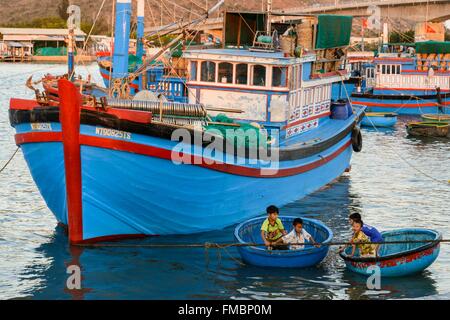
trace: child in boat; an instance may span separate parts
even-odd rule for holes
[[[354,220],[352,225],[353,235],[351,240],[352,244],[352,251],[350,256],[354,256],[357,247],[361,257],[375,257],[376,255],[375,245],[371,244],[364,244],[370,242],[371,242],[369,238],[362,230],[363,224],[361,220]],[[342,250],[346,248],[340,249]]]
[[[283,244],[282,236],[287,234],[280,219],[278,218],[279,210],[276,206],[270,205],[266,210],[269,218],[265,219],[261,227],[261,236],[263,240],[265,245],[268,246],[268,249],[286,249],[286,246],[281,245]]]
[[[312,243],[316,246],[318,246],[315,241],[313,237],[303,228],[303,220],[300,218],[295,218],[293,222],[293,226],[294,226],[293,230],[288,234],[283,237],[283,242],[286,244],[290,245],[290,249],[292,250],[296,250],[303,249],[304,247],[304,242],[305,244],[307,240],[308,241]]]
[[[374,227],[363,223],[361,216],[359,213],[354,213],[349,216],[350,224],[353,225],[354,221],[360,221],[362,224],[362,232],[369,238],[370,242],[376,243],[380,243],[384,241],[383,240],[381,233]],[[378,252],[380,245],[375,245],[376,254],[378,257]]]

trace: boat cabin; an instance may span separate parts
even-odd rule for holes
[[[201,103],[207,107],[222,108],[233,112],[210,112],[212,116],[223,113],[237,120],[262,123],[267,127],[278,128],[286,138],[318,127],[320,119],[329,116],[332,96],[332,85],[340,82],[348,76],[345,71],[325,74],[318,76],[313,73],[313,65],[316,61],[316,55],[312,53],[297,57],[292,57],[281,52],[266,52],[235,49],[212,49],[208,50],[188,50],[183,53],[188,65],[188,94],[190,103]]]

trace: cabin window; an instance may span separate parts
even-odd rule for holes
[[[219,63],[218,77],[218,81],[221,83],[233,83],[233,64],[225,62],[223,63]]]
[[[276,67],[276,66],[272,68],[272,86],[275,87],[286,87],[287,85],[287,68],[285,67]]]
[[[242,84],[247,85],[248,73],[248,65],[246,64],[237,64],[236,67],[236,84]]]
[[[215,62],[207,61],[203,61],[201,64],[201,81],[208,82],[215,82],[216,63]]]
[[[261,65],[254,65],[253,68],[253,80],[252,84],[255,86],[265,86],[266,84],[266,67]]]
[[[387,73],[386,70],[386,65],[382,65],[382,74],[386,74]]]
[[[198,65],[197,61],[191,61],[190,66],[190,80],[193,81],[197,81],[197,65]]]

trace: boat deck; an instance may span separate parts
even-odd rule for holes
[[[354,107],[355,112],[353,116],[352,116],[346,120],[337,120],[331,119],[321,120],[323,121],[319,127],[299,135],[286,140],[280,142],[280,148],[288,150],[291,149],[295,149],[304,146],[310,146],[330,139],[346,129],[350,124],[354,122],[355,118],[360,116],[365,109],[364,107]]]

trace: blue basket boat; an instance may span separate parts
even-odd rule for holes
[[[373,112],[366,112],[361,122],[361,126],[370,127],[393,127],[397,122],[397,113],[393,113]]]
[[[294,250],[269,250],[263,246],[258,246],[238,247],[238,250],[244,262],[252,265],[266,267],[274,267],[295,268],[310,267],[319,264],[326,256],[328,252],[329,246],[322,246],[318,248],[310,244],[305,244],[304,249]],[[245,221],[237,226],[234,233],[236,240],[240,243],[254,243],[263,244],[261,237],[261,226],[266,217],[259,217]],[[333,234],[331,230],[324,224],[318,220],[306,218],[302,218],[305,230],[309,232],[316,242],[327,243],[332,240]],[[291,230],[293,220],[298,217],[290,216],[281,216],[280,218],[285,226],[286,230]]]
[[[421,272],[428,267],[435,261],[439,254],[440,246],[440,242],[428,242],[420,243],[416,242],[414,243],[386,244],[381,245],[379,253],[379,257],[365,258],[360,257],[357,250],[354,257],[349,256],[351,249],[350,247],[339,255],[344,259],[347,269],[360,274],[368,275],[374,273],[367,268],[377,265],[381,271],[381,276],[388,277],[392,277],[405,276]],[[427,229],[399,229],[382,233],[384,242],[404,241],[437,240],[441,240],[442,236],[439,232]]]

